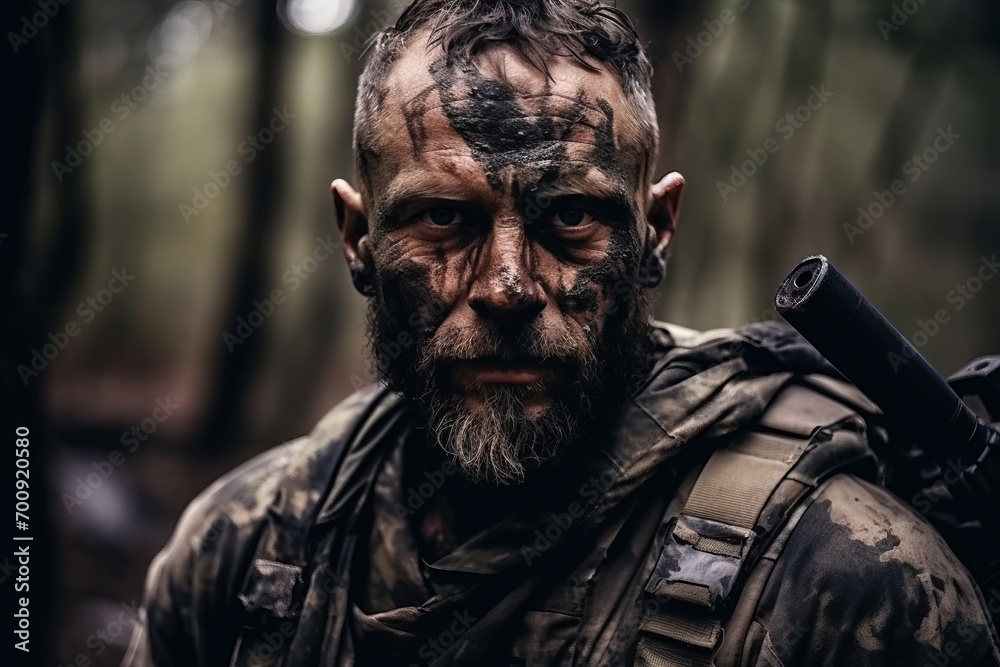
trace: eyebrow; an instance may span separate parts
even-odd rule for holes
[[[627,184],[614,176],[605,172],[595,165],[595,169],[603,176],[605,180],[600,180],[586,175],[570,174],[560,175],[551,182],[543,183],[523,193],[521,199],[543,197],[558,198],[574,196],[581,196],[593,199],[604,200],[619,204],[629,209],[634,208],[630,203],[634,198],[634,193],[630,192]]]
[[[554,200],[574,198],[583,198],[599,205],[595,207],[610,217],[629,224],[634,223],[638,214],[638,204],[634,195],[625,183],[597,168],[607,180],[601,181],[591,177],[572,174],[562,175],[552,182],[543,184],[523,194],[520,199],[519,205],[523,208],[533,199],[548,197]]]
[[[606,180],[598,180],[587,175],[571,174],[561,174],[551,181],[542,183],[530,190],[532,194],[553,197],[581,194],[606,199],[623,198],[628,196],[627,186],[612,175],[606,173],[598,165],[592,165]]]
[[[399,216],[400,212],[413,201],[428,200],[459,201],[466,202],[472,201],[481,203],[492,197],[492,193],[486,193],[466,182],[461,182],[446,172],[409,174],[391,184],[377,206],[374,217],[376,225],[383,226]]]

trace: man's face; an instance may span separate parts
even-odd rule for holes
[[[551,80],[510,47],[493,48],[472,62],[446,62],[441,51],[424,49],[425,39],[416,37],[400,56],[384,85],[374,140],[361,144],[367,232],[353,247],[374,267],[374,290],[369,312],[371,339],[382,376],[395,389],[416,401],[434,438],[475,482],[512,484],[557,457],[599,420],[619,408],[645,369],[648,309],[639,274],[660,238],[645,218],[651,195],[647,172],[648,150],[614,73],[588,70],[567,57],[550,60]]]

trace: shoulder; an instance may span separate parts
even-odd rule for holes
[[[729,369],[734,379],[744,379],[818,375],[836,377],[840,375],[801,335],[789,326],[772,321],[758,322],[739,327],[699,331],[655,320],[650,323],[655,359],[648,383],[676,382],[686,376],[702,374],[709,382],[713,376],[725,375]]]
[[[212,536],[224,530],[251,533],[279,504],[290,516],[303,511],[310,501],[314,504],[325,489],[328,479],[317,479],[330,467],[360,423],[385,396],[385,391],[376,386],[354,393],[330,411],[308,435],[269,449],[246,462],[217,480],[192,501],[180,519],[171,543],[180,542],[199,551],[208,550],[214,540]]]
[[[216,481],[191,502],[180,519],[169,542],[151,563],[146,580],[143,623],[137,643],[149,643],[143,650],[148,655],[177,655],[189,650],[192,663],[215,660],[215,649],[226,650],[227,628],[234,619],[218,615],[237,599],[248,565],[268,521],[277,514],[286,528],[311,517],[308,510],[322,500],[339,453],[353,440],[359,427],[380,404],[386,403],[387,391],[374,387],[354,393],[325,416],[309,435],[276,447],[253,458]],[[219,627],[218,641],[196,630],[200,627]]]
[[[803,515],[777,561],[758,607],[758,618],[767,631],[764,648],[786,664],[945,664],[939,660],[962,657],[958,664],[978,664],[996,651],[983,601],[968,572],[957,559],[937,532],[921,517],[886,490],[850,475],[837,475],[821,491]]]

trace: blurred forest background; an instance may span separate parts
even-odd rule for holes
[[[3,103],[14,117],[5,163],[4,284],[20,305],[4,325],[13,342],[3,361],[11,399],[46,430],[50,527],[55,563],[49,664],[117,665],[133,628],[116,622],[123,605],[140,601],[143,574],[187,502],[217,476],[263,449],[306,432],[330,407],[373,376],[364,359],[363,299],[354,292],[339,253],[324,262],[308,259],[335,229],[327,190],[331,179],[354,174],[350,140],[354,90],[364,41],[399,15],[403,0],[34,0],[6,5],[5,90],[18,96]],[[824,252],[947,375],[977,355],[999,351],[1000,277],[956,297],[1000,246],[1000,4],[986,0],[862,0],[677,2],[620,0],[652,51],[662,140],[660,170],[680,170],[689,180],[674,255],[657,302],[658,317],[700,329],[772,318],[773,289],[800,258]],[[277,288],[287,297],[267,318],[250,315]],[[746,164],[770,138],[780,147],[761,165]],[[833,93],[819,108],[802,110],[813,88]],[[949,318],[932,336],[917,333],[943,309]],[[906,189],[891,205],[876,205],[897,179]],[[103,468],[111,471],[94,489],[85,481]],[[872,217],[858,226],[859,206]]]

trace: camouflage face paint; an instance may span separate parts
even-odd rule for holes
[[[502,187],[501,174],[510,167],[522,169],[538,166],[549,172],[565,167],[568,155],[564,140],[576,119],[583,113],[580,100],[574,102],[565,118],[556,117],[547,107],[547,98],[543,95],[536,120],[529,118],[528,113],[518,102],[514,89],[509,84],[484,76],[472,63],[450,64],[440,59],[430,67],[430,73],[435,82],[448,121],[468,145],[475,160],[480,164],[491,186],[498,191]]]
[[[377,194],[371,247],[379,275],[378,295],[371,301],[370,332],[382,376],[394,390],[417,400],[431,429],[459,460],[500,462],[502,467],[481,476],[504,484],[521,479],[515,459],[535,466],[558,459],[562,449],[619,409],[646,370],[648,302],[637,281],[642,245],[637,201],[641,168],[616,134],[615,106],[600,95],[615,95],[617,82],[590,87],[578,69],[550,80],[514,61],[490,61],[500,75],[474,65],[427,57],[398,76],[391,101],[396,110],[380,144],[383,189]],[[452,378],[457,359],[546,358],[562,369],[544,386],[495,385],[468,387]],[[541,308],[538,316],[525,321],[504,304],[492,315],[473,310],[476,291],[500,290],[513,303],[524,290],[535,291]],[[436,205],[460,213],[462,223],[448,229],[423,220]],[[560,223],[569,210],[587,219],[577,234]],[[410,144],[388,142],[401,134]],[[408,313],[420,326],[405,321]],[[397,355],[378,354],[389,348]]]

